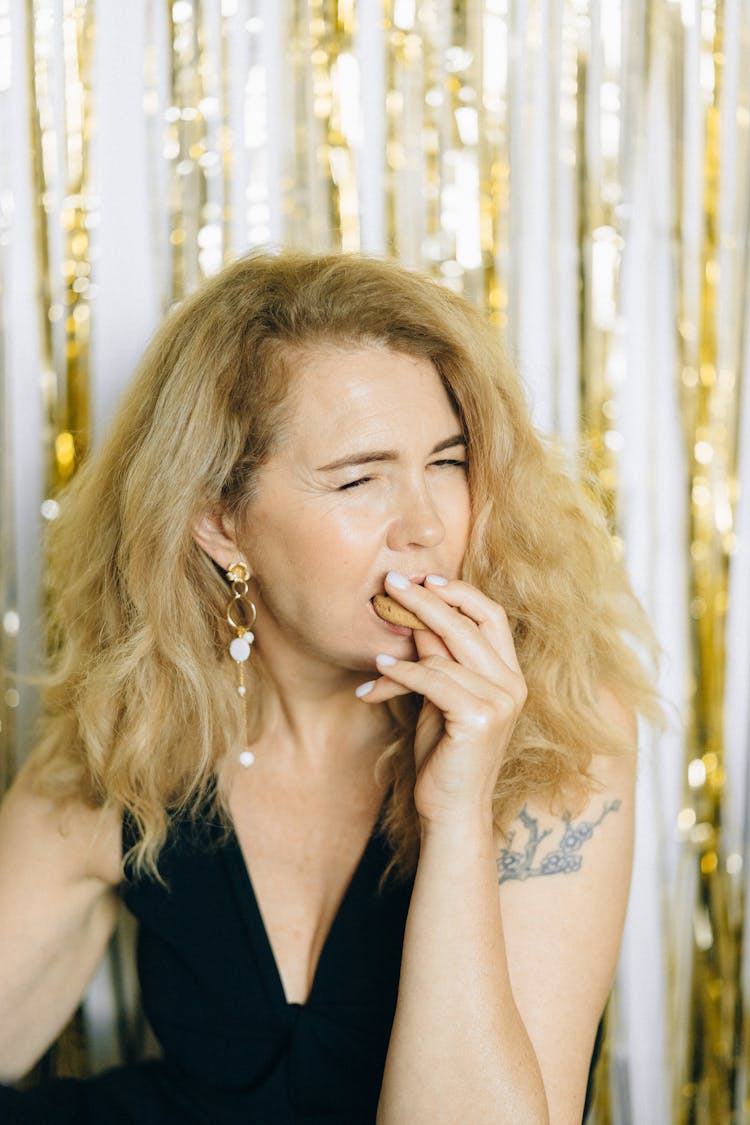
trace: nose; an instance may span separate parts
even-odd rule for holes
[[[399,496],[388,532],[388,545],[390,549],[401,551],[416,547],[434,547],[442,541],[445,535],[445,525],[431,495],[423,481],[404,490]]]

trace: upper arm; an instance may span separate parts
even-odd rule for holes
[[[0,807],[0,1078],[15,1078],[28,1069],[68,1020],[104,951],[115,924],[121,852],[119,817],[75,802],[60,806],[34,792],[27,769],[20,774]]]
[[[535,1051],[544,1082],[552,1125],[567,1125],[581,1120],[588,1070],[596,1031],[610,988],[617,963],[628,898],[633,853],[635,754],[597,758],[591,766],[599,787],[573,820],[552,814],[542,803],[527,803],[524,815],[510,827],[512,834],[498,860],[500,893],[508,966],[515,1001]]]

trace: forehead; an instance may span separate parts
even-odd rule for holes
[[[437,370],[428,358],[390,350],[384,347],[368,346],[348,349],[327,347],[287,356],[287,364],[292,381],[290,429],[295,441],[315,445],[336,439],[340,442],[360,437],[372,437],[411,431],[416,434],[457,427],[457,415]]]

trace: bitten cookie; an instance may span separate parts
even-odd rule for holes
[[[387,595],[377,594],[372,599],[373,607],[380,618],[389,623],[414,629],[423,629],[427,628],[419,618]]]

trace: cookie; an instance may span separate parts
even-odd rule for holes
[[[416,629],[423,629],[427,628],[421,620],[408,610],[388,596],[379,594],[372,597],[372,604],[375,611],[382,620],[395,625]]]

